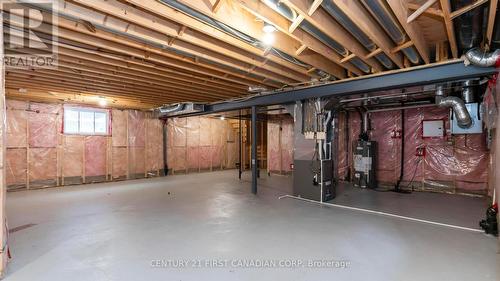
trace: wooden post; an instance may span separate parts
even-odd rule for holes
[[[86,160],[85,156],[86,156],[85,150],[85,146],[86,138],[87,137],[83,136],[83,142],[82,140],[83,145],[82,156],[82,182],[85,183],[86,183],[86,173],[85,164]]]
[[[62,144],[61,159],[62,157],[61,166],[61,185],[63,186],[65,185],[64,168],[64,151],[66,143],[66,136],[63,135],[62,138]]]
[[[282,146],[282,124],[283,124],[282,120],[280,120],[279,125],[278,142],[279,148],[280,166],[280,174],[283,174],[283,163]]]
[[[7,222],[6,213],[6,173],[5,169],[6,165],[6,134],[5,122],[1,122],[0,127],[1,136],[0,137],[1,156],[0,171],[1,172],[0,177],[1,178],[0,185],[0,228],[1,226],[0,235],[0,245],[2,245],[0,256],[0,276],[4,276],[5,271],[8,259],[7,252],[8,248],[7,241],[8,233],[6,220]],[[5,68],[4,63],[1,63],[0,70],[0,120],[6,120],[5,90]],[[0,57],[4,58],[4,44],[0,44]],[[4,42],[3,35],[3,25],[0,26],[0,42]]]
[[[185,124],[185,145],[184,143],[185,151],[185,174],[188,174],[189,169],[188,162],[188,144],[187,146],[188,138],[188,125],[187,127],[188,120],[189,119],[185,118],[186,119]]]
[[[129,158],[129,112],[130,111],[126,110],[127,119],[126,120],[126,160],[127,164],[126,171],[126,178],[127,180],[130,179],[130,171],[129,165],[130,167]]]
[[[147,146],[148,138],[147,139],[148,131],[148,114],[144,114],[146,115],[145,121],[144,119],[145,125],[145,136],[144,153],[144,177],[147,178],[148,176],[147,159],[147,152],[148,144]]]
[[[29,130],[29,116],[30,112],[27,112],[26,119],[26,188],[29,189],[30,189],[30,185],[29,168],[30,163],[29,158],[30,160],[29,153],[30,153],[29,148],[29,135],[30,137]]]

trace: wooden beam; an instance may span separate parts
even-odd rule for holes
[[[237,5],[230,7],[223,5],[218,14],[212,15],[202,1],[194,0],[178,0],[178,1],[205,15],[210,15],[217,20],[250,36],[262,42],[264,35],[261,23],[255,20],[255,16],[253,16]],[[312,53],[307,56],[296,57],[301,61],[307,64],[315,66],[339,78],[343,77],[344,72],[340,66],[329,62],[325,57]],[[295,50],[303,43],[280,32],[274,32],[276,39],[273,47],[293,57],[295,56]],[[160,14],[163,16],[169,16],[174,20],[178,20],[179,15],[178,11],[173,14],[167,13],[166,6],[153,0],[127,0],[127,2],[133,3],[142,8],[154,13]],[[212,32],[212,28],[206,26],[202,29],[206,32]],[[266,5],[260,2],[252,0],[253,4],[258,5]],[[285,32],[288,32],[289,23],[288,22]],[[314,50],[311,46],[307,45],[310,49]],[[239,4],[242,1],[236,0]],[[300,31],[297,28],[295,32]],[[273,23],[272,20],[267,22]],[[242,41],[240,44],[244,44]]]
[[[171,54],[171,52],[160,48],[145,46],[145,44],[126,39],[118,35],[100,30],[96,30],[96,32],[89,34],[88,30],[80,25],[75,25],[70,21],[59,17],[58,22],[60,27],[58,31],[58,36],[64,38],[104,49],[107,49],[116,52],[129,54],[133,56],[149,60],[183,69],[209,75],[220,79],[242,84],[248,86],[256,84],[261,84],[261,80],[228,70],[221,70],[218,66],[206,63],[195,63],[188,58],[182,58],[177,54]],[[49,33],[51,30],[50,22],[46,22],[32,29],[44,33]],[[22,25],[21,19],[17,17],[11,19],[11,24]],[[267,84],[272,87],[276,87],[280,85],[269,81]],[[231,74],[225,77],[224,73]],[[49,16],[43,18],[49,20]]]
[[[308,15],[311,16],[318,8],[321,4],[322,4],[323,0],[314,0],[312,4],[311,4],[309,9],[308,11]]]
[[[290,25],[289,29],[287,30],[291,33],[293,33],[297,27],[301,24],[304,19],[305,18],[301,15],[299,15],[299,17],[298,15]]]
[[[398,46],[391,50],[391,53],[395,53],[400,51],[401,50],[409,47],[414,45],[413,41],[409,40],[411,41],[408,41]]]
[[[410,23],[416,19],[421,15],[428,9],[438,1],[436,0],[428,0],[423,4],[414,12],[407,18],[407,23]]]
[[[491,47],[491,43],[493,35],[494,26],[496,21],[495,20],[496,15],[497,11],[498,0],[490,0],[489,13],[488,18],[488,22],[486,34],[486,42],[489,48],[490,45]]]
[[[458,51],[454,29],[453,24],[450,13],[451,12],[451,8],[449,0],[440,0],[441,6],[441,8],[443,12],[444,17],[444,21],[449,42],[453,57],[456,58],[458,57]]]
[[[404,68],[402,54],[396,53],[391,53],[391,50],[396,46],[386,33],[367,11],[359,1],[330,0],[348,16],[378,47],[383,52],[400,68]],[[374,54],[371,52],[364,57],[367,59],[372,57],[380,52]]]
[[[286,18],[278,14],[263,2],[251,0],[235,0],[240,4],[242,8],[250,13],[254,16],[267,22],[271,23],[280,31],[288,37],[290,37],[297,41],[299,45],[294,46],[293,52],[302,45],[306,45],[312,52],[303,53],[296,58],[331,74],[336,77],[346,78],[344,69],[347,69],[360,75],[361,75],[360,70],[353,65],[348,63],[342,65],[340,61],[343,57],[313,36],[301,29],[296,29],[292,34],[288,30],[291,21]],[[313,52],[320,54],[318,62],[310,63],[312,57],[316,57]],[[336,64],[333,70],[330,66],[329,62],[333,62]],[[332,71],[338,71],[337,67],[341,67],[340,72],[342,73]]]
[[[490,0],[478,0],[473,3],[467,6],[461,8],[455,11],[451,12],[450,17],[452,19],[453,19],[475,8],[489,1]]]
[[[366,60],[365,58],[368,52],[364,46],[363,46],[337,22],[333,20],[331,16],[325,11],[319,8],[313,15],[309,16],[307,13],[309,6],[306,0],[285,0],[285,2],[298,13],[303,16],[310,23],[326,35],[334,40],[344,47],[347,50],[355,54],[368,65],[374,68],[378,71],[382,71],[384,68],[378,61],[372,58]]]
[[[422,33],[419,28],[414,22],[409,24],[406,22],[407,18],[407,10],[406,1],[396,0],[386,0],[387,3],[403,28],[409,37],[414,43],[415,47],[426,64],[430,63],[429,50]]]
[[[382,49],[380,48],[378,48],[376,49],[370,53],[365,57],[369,58],[372,57],[382,52]]]
[[[354,54],[350,54],[346,56],[341,60],[341,63],[344,63],[356,57],[356,55]]]
[[[307,49],[307,46],[305,45],[301,45],[297,50],[295,53],[297,57],[298,56],[301,54],[302,54],[303,51]]]
[[[230,57],[251,64],[257,64],[264,59],[260,56],[261,50],[257,47],[250,44],[246,44],[232,36],[213,28],[209,28],[204,24],[167,6],[157,2],[152,6],[152,10],[161,7],[162,16],[167,15],[170,20],[157,16],[152,13],[135,8],[131,5],[114,0],[103,1],[97,0],[74,0],[79,4],[77,5],[66,3],[66,9],[61,9],[61,13],[69,13],[74,16],[83,17],[96,20],[100,23],[100,13],[106,13],[114,17],[114,21],[105,25],[106,27],[121,28],[118,24],[120,20],[132,23],[129,33],[141,37],[145,34],[151,39],[151,37],[156,38],[161,41],[164,35],[178,38],[173,47],[178,48],[189,53],[191,51],[181,48],[192,48],[193,45],[204,48],[210,52],[216,52],[223,56]],[[265,69],[283,75],[294,75],[302,80],[308,80],[309,78],[304,68],[275,55],[271,57],[272,64],[266,65]],[[81,9],[85,9],[87,13],[81,14]],[[303,76],[296,76],[299,72]],[[154,37],[154,33],[159,34]]]
[[[212,7],[212,11],[214,14],[217,13],[220,8],[225,0],[216,0]]]
[[[424,14],[422,15],[434,17],[442,20],[444,15],[443,14],[442,10],[436,8],[430,7],[422,13]],[[413,3],[408,3],[408,9],[414,11],[420,8],[421,6],[417,4]]]

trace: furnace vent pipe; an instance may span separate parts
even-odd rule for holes
[[[452,96],[446,96],[442,85],[438,85],[436,89],[436,104],[440,107],[451,107],[457,119],[457,123],[460,128],[468,128],[472,126],[472,120],[463,100],[461,98]]]
[[[500,49],[488,53],[483,51],[479,48],[474,48],[470,50],[465,54],[465,55],[468,61],[473,65],[484,67],[489,67],[493,66],[500,67]]]

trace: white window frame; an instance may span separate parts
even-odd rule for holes
[[[88,107],[68,106],[64,106],[63,117],[63,134],[68,135],[96,136],[111,136],[111,114],[109,109],[105,109]],[[94,132],[80,132],[80,112],[90,112],[94,113]],[[77,111],[78,113],[78,132],[67,132],[66,127],[67,129],[66,122],[66,110]],[[95,132],[95,113],[106,113],[106,132],[104,133]]]

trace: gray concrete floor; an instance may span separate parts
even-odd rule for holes
[[[16,230],[9,236],[12,258],[5,280],[264,280],[499,280],[500,261],[497,252],[498,240],[483,234],[414,222],[365,213],[322,206],[292,199],[276,199],[280,195],[291,193],[289,177],[274,176],[262,178],[258,197],[249,193],[248,173],[240,183],[234,170],[221,172],[175,176],[163,178],[9,193],[7,200],[7,212],[10,228]],[[340,267],[336,264],[309,265],[310,261],[333,261],[347,261],[347,267]],[[245,267],[243,261],[253,262],[254,267]],[[181,267],[180,260],[186,260],[188,265]],[[259,262],[267,264],[271,268],[262,268]]]

